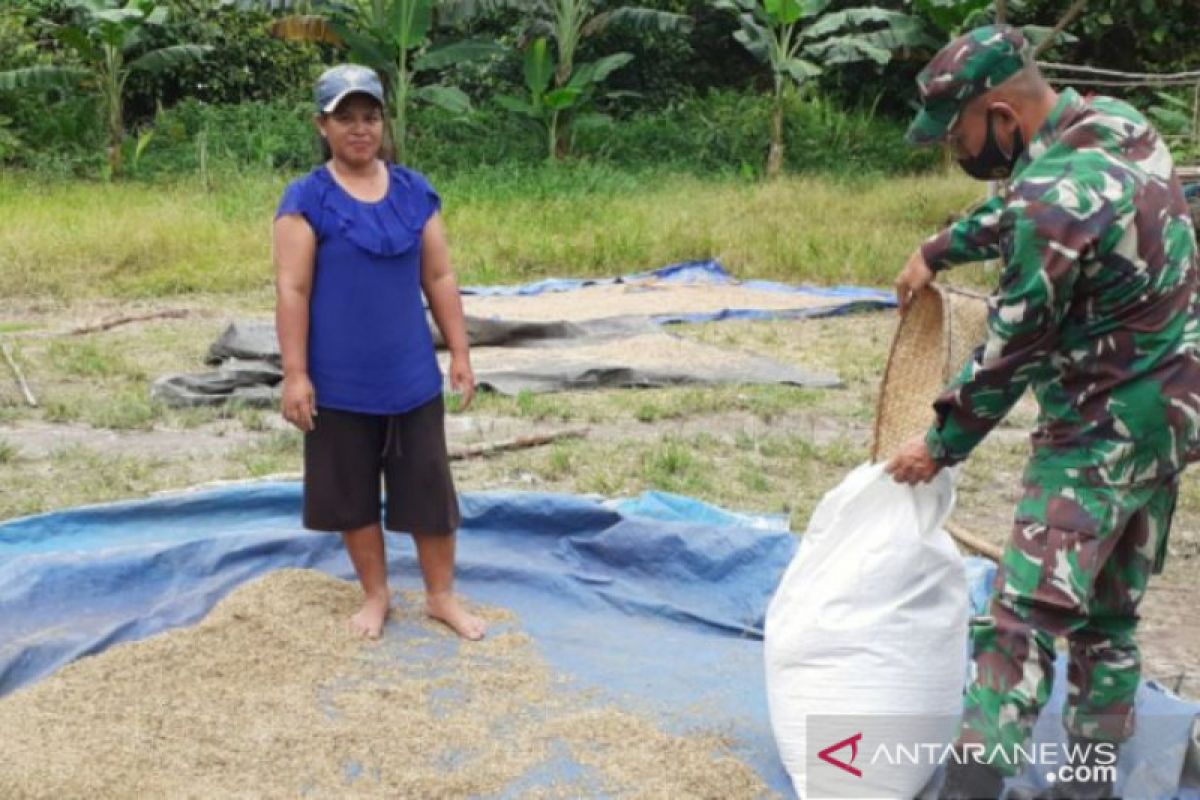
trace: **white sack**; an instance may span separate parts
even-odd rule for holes
[[[955,739],[961,709],[969,610],[966,578],[960,554],[942,526],[954,503],[953,473],[943,469],[933,482],[913,488],[898,484],[877,465],[860,465],[822,499],[768,609],[765,626],[765,670],[771,721],[781,756],[800,797],[837,796],[914,798],[934,773],[936,759],[922,753],[919,764],[879,758],[881,745],[894,755],[898,744],[950,745]],[[863,773],[860,778],[816,758],[817,752],[857,733],[862,733],[853,767]],[[808,753],[806,723],[808,715],[855,715],[834,721],[824,720]],[[829,755],[844,762],[851,760],[849,746]],[[902,715],[889,718],[863,719],[861,715]]]

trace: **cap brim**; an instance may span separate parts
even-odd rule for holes
[[[376,92],[359,86],[346,89],[336,95],[321,108],[321,112],[326,114],[332,113],[343,100],[352,95],[357,94],[367,95],[377,101],[380,105],[384,104],[383,97]]]
[[[924,108],[917,115],[906,132],[906,140],[911,144],[919,146],[936,144],[945,140],[947,132],[952,122],[952,118],[946,118],[942,115],[930,113],[929,109]]]

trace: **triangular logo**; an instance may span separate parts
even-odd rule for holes
[[[862,733],[858,733],[826,748],[817,754],[820,759],[857,777],[862,777],[862,771],[852,766],[857,756],[858,748],[858,742],[862,737]],[[851,748],[849,762],[844,762],[832,756],[831,754],[848,746]]]

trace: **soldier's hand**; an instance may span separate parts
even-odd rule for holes
[[[898,482],[910,485],[929,482],[940,471],[940,467],[931,456],[926,445],[923,437],[916,437],[905,444],[888,463],[884,470]]]
[[[929,284],[934,279],[934,273],[926,263],[919,246],[910,256],[905,266],[899,274],[895,283],[895,289],[900,312],[902,316],[909,308],[917,292]]]

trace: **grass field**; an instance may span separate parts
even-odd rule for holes
[[[824,283],[888,284],[905,255],[950,213],[978,199],[979,189],[960,177],[843,180],[795,177],[771,183],[732,180],[705,181],[685,175],[622,172],[584,165],[526,171],[492,170],[434,180],[442,195],[457,268],[464,283],[512,282],[547,275],[611,274],[692,259],[717,258],[738,275]],[[219,175],[210,189],[195,181],[154,184],[47,183],[30,176],[0,176],[0,296],[69,300],[88,298],[149,298],[192,294],[255,292],[271,284],[268,225],[287,177],[281,175]]]

